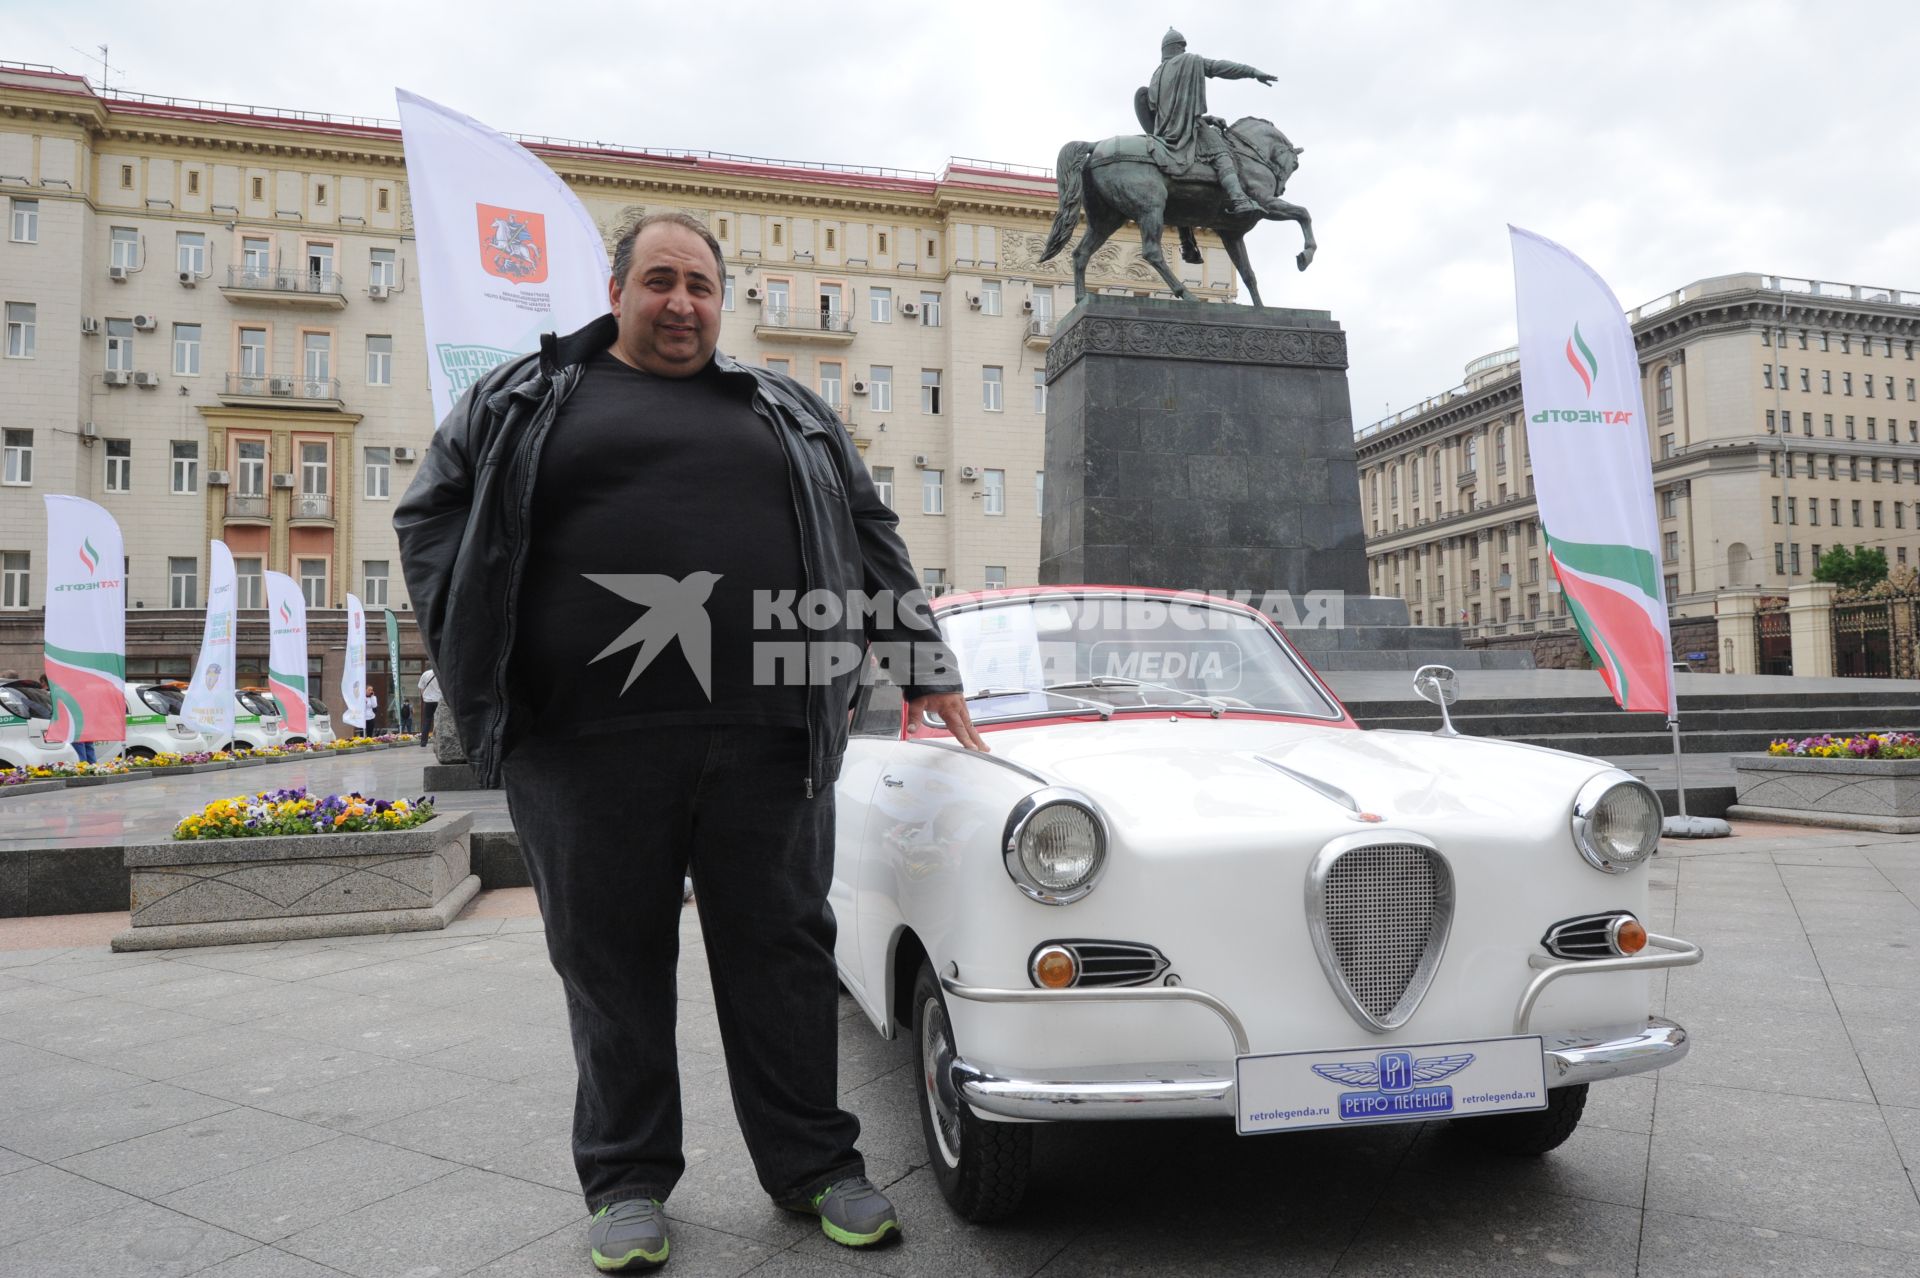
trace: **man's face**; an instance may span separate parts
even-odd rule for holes
[[[669,377],[689,377],[706,366],[717,346],[720,326],[721,288],[712,251],[701,237],[685,227],[667,223],[644,228],[635,243],[630,271],[625,281],[610,281],[610,304],[620,328],[614,351],[625,361],[652,374]]]

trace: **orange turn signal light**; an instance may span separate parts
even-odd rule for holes
[[[1647,944],[1648,936],[1645,927],[1632,917],[1624,917],[1614,929],[1613,942],[1615,948],[1622,956],[1631,956],[1641,951]]]
[[[1078,975],[1078,961],[1071,951],[1063,947],[1049,946],[1039,951],[1032,960],[1031,971],[1035,984],[1044,989],[1062,989],[1074,985]]]

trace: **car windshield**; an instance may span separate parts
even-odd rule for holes
[[[140,688],[140,699],[151,709],[159,714],[172,715],[179,715],[185,695],[179,690],[171,687],[157,685]]]
[[[238,700],[250,713],[272,717],[280,717],[279,708],[271,699],[259,693],[243,690],[235,692]]]
[[[956,653],[974,720],[986,720],[1040,714],[1082,713],[1108,715],[1144,710],[1255,711],[1334,719],[1342,713],[1296,661],[1264,620],[1247,612],[1184,598],[1054,595],[1015,598],[941,612],[942,632]]]
[[[50,719],[53,715],[52,703],[46,691],[31,683],[0,684],[0,710],[12,717]]]
[[[308,706],[310,713],[320,716],[328,716],[330,712],[326,704],[317,700],[309,699]]]

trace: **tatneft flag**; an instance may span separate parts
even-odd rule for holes
[[[216,737],[216,748],[234,740],[235,702],[235,657],[237,588],[233,556],[222,541],[210,542],[208,595],[202,642],[196,666],[183,700],[180,717],[192,726]]]
[[[1515,279],[1522,388],[1535,491],[1552,568],[1578,626],[1618,703],[1626,710],[1676,713],[1668,616],[1657,559],[1658,530],[1638,357],[1629,325],[1611,288],[1579,258],[1551,241],[1510,226]]]
[[[396,90],[402,127],[436,421],[444,420],[461,394],[491,368],[537,348],[543,331],[568,332],[607,312],[610,266],[602,234],[577,198],[545,163],[523,147],[475,120],[403,90]]]
[[[125,741],[125,557],[121,531],[110,513],[96,504],[70,495],[45,495],[48,524],[48,579],[45,599],[44,664],[56,715],[45,736],[51,742]]]
[[[286,574],[269,571],[264,574],[266,580],[270,636],[268,670],[270,691],[283,708],[285,730],[291,735],[304,736],[308,735],[307,662],[305,603],[298,584]]]
[[[365,616],[361,601],[350,592],[346,597],[347,621],[347,639],[340,686],[343,707],[342,716],[345,722],[364,728],[369,720],[366,703],[365,653],[366,649]]]

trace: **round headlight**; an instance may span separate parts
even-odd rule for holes
[[[1089,801],[1068,791],[1046,790],[1022,800],[1009,818],[1005,850],[1007,870],[1017,885],[1033,899],[1049,904],[1067,904],[1089,893],[1104,863],[1106,847],[1105,825]]]
[[[1652,790],[1641,781],[1602,775],[1587,783],[1576,798],[1572,819],[1572,835],[1581,854],[1594,867],[1610,874],[1629,871],[1652,855],[1657,848],[1664,820],[1661,804]]]

